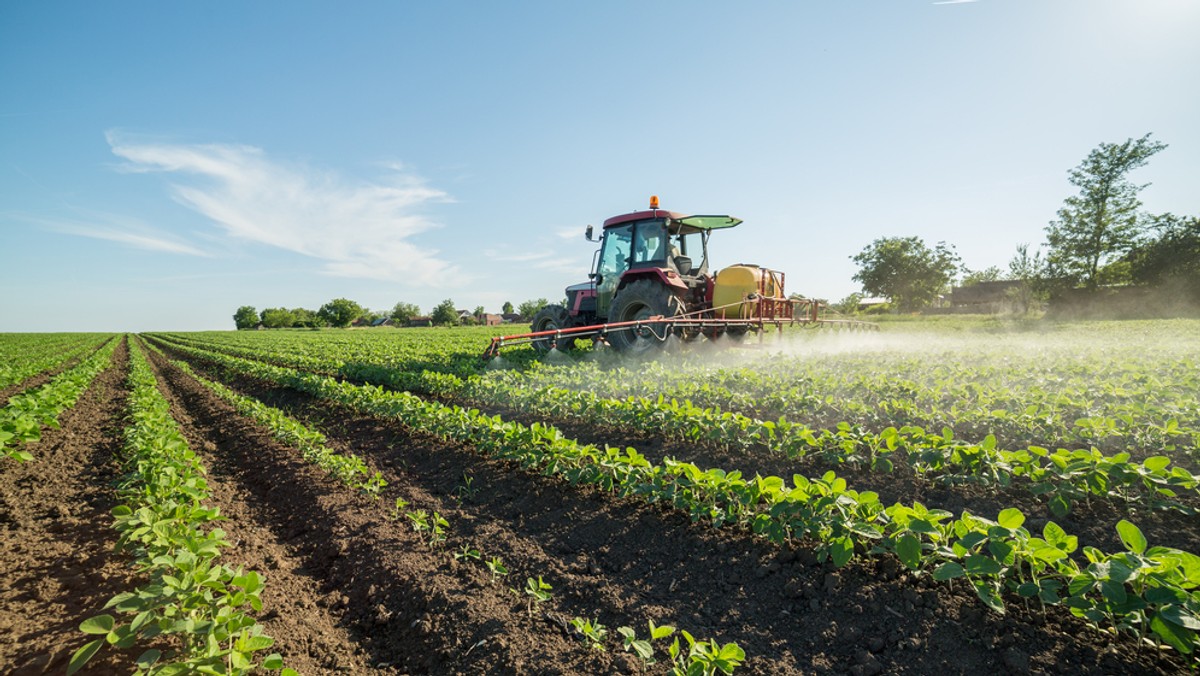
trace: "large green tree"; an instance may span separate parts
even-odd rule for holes
[[[447,299],[436,306],[431,314],[431,319],[435,325],[459,325],[459,316],[453,300]]]
[[[343,298],[338,298],[327,303],[318,310],[317,315],[331,326],[338,327],[346,327],[365,314],[366,310],[356,302]]]
[[[396,303],[391,312],[391,318],[402,325],[406,323],[415,317],[420,316],[420,310],[417,305],[401,301]]]
[[[518,305],[517,311],[524,319],[532,319],[537,312],[548,305],[549,301],[543,297],[537,299],[524,301]]]
[[[295,322],[295,317],[290,310],[283,308],[269,308],[262,311],[260,316],[262,324],[266,328],[285,328],[293,326]]]
[[[252,329],[259,323],[259,315],[256,309],[252,306],[243,306],[238,308],[233,317],[235,323],[236,329],[241,330]]]
[[[959,259],[953,247],[941,241],[932,250],[919,237],[879,238],[851,259],[861,268],[852,278],[862,284],[862,288],[868,295],[885,296],[901,311],[917,310],[932,303],[951,281],[958,270]]]
[[[1131,139],[1119,144],[1103,143],[1092,151],[1079,165],[1070,171],[1070,183],[1079,188],[1079,193],[1066,199],[1055,220],[1046,227],[1048,248],[1047,260],[1051,275],[1069,284],[1095,288],[1100,280],[1100,272],[1106,263],[1121,257],[1131,249],[1142,229],[1138,213],[1141,203],[1137,194],[1149,184],[1137,185],[1128,180],[1127,175],[1133,170],[1145,165],[1152,156],[1166,148],[1166,144],[1153,140],[1147,134],[1139,139]]]

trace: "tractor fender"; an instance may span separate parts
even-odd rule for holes
[[[655,268],[630,270],[624,273],[618,286],[618,291],[634,281],[641,279],[649,279],[660,283],[670,288],[677,296],[688,292],[688,288],[674,271]]]

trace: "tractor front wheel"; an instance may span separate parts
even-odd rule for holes
[[[561,305],[549,305],[536,312],[531,325],[531,332],[539,332],[559,330],[570,327],[570,318],[567,309]],[[538,352],[546,352],[555,347],[557,340],[555,335],[532,339],[532,345]],[[563,343],[573,343],[573,340],[564,340]],[[557,347],[566,348],[566,344]]]
[[[670,290],[661,284],[645,279],[639,279],[619,291],[613,303],[613,311],[608,319],[612,322],[630,322],[648,319],[653,316],[674,317],[684,314],[684,305]],[[651,324],[638,328],[624,328],[610,332],[610,340],[614,348],[622,352],[641,354],[662,346],[672,329],[662,324]]]

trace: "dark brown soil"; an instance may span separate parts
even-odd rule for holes
[[[114,461],[120,448],[127,393],[124,383],[129,358],[124,340],[114,354],[113,365],[101,373],[72,409],[60,416],[61,429],[44,431],[41,441],[26,446],[35,459],[24,463],[0,459],[0,581],[0,672],[23,674],[62,673],[72,653],[91,638],[77,630],[81,620],[102,613],[104,604],[116,594],[131,588],[132,574],[125,559],[112,553],[116,538],[110,513],[114,503],[110,485],[120,473]],[[133,658],[103,651],[91,661],[88,673],[127,673],[129,669],[118,666],[123,658],[128,665]]]
[[[340,619],[370,658],[421,673],[636,673],[635,665],[616,652],[615,626],[644,628],[647,619],[678,626],[700,637],[736,642],[748,652],[747,673],[959,673],[984,670],[1043,673],[1182,673],[1188,667],[1172,653],[1138,650],[1130,640],[1113,642],[1058,610],[1044,616],[1014,603],[1005,617],[987,612],[973,594],[906,573],[895,559],[857,560],[839,571],[817,562],[810,548],[778,548],[741,532],[691,523],[684,515],[534,474],[390,422],[359,416],[288,389],[232,377],[226,383],[322,428],[336,448],[361,454],[391,481],[383,504],[369,502],[298,462],[295,452],[258,437],[246,446],[247,459],[233,460],[247,424],[179,373],[167,377],[189,411],[212,410],[212,429],[227,429],[230,436],[212,439],[222,455],[238,465],[244,492],[264,496],[264,516],[275,539],[294,547],[320,596],[338,592],[347,599]],[[608,654],[592,653],[541,617],[527,618],[523,602],[495,590],[479,565],[454,562],[449,553],[465,544],[503,557],[511,571],[508,586],[521,586],[525,577],[541,575],[555,587],[547,616],[597,618],[612,631]],[[444,515],[451,524],[448,549],[430,554],[405,528],[387,521],[387,509],[396,496]],[[388,618],[403,617],[403,627],[373,625],[381,603]]]

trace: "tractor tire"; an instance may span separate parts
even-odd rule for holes
[[[567,309],[561,305],[548,305],[536,313],[531,324],[531,332],[539,332],[570,328],[572,324]],[[537,352],[547,352],[556,346],[556,339],[552,336],[534,339],[531,344]],[[561,349],[565,349],[567,345],[557,345]],[[573,343],[573,340],[563,342]]]
[[[619,291],[613,303],[613,310],[609,316],[609,321],[614,323],[636,321],[654,316],[673,317],[683,315],[685,311],[683,303],[666,286],[647,279],[639,279]],[[670,330],[663,325],[652,325],[639,330],[629,329],[612,331],[609,338],[613,348],[620,352],[632,354],[643,354],[663,347]]]

